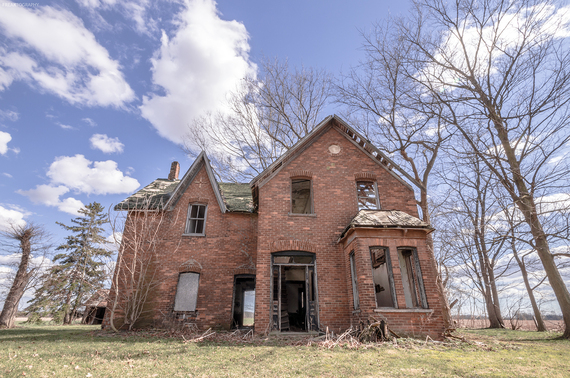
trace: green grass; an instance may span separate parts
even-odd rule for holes
[[[435,343],[413,340],[399,340],[398,345],[387,343],[355,349],[337,348],[329,349],[317,346],[305,346],[303,341],[282,340],[258,338],[249,343],[232,343],[221,341],[205,341],[198,343],[184,343],[181,337],[159,337],[150,332],[117,335],[100,331],[98,326],[24,326],[8,330],[0,330],[0,377],[170,377],[283,377],[300,376],[325,377],[570,377],[570,341],[557,339],[560,334],[502,330],[477,330],[461,331],[456,334],[465,338],[469,342]],[[295,347],[294,342],[304,345]]]

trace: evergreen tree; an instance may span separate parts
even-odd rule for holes
[[[101,247],[106,243],[102,235],[103,230],[102,226],[109,221],[103,212],[104,208],[99,203],[93,202],[78,211],[83,215],[72,220],[73,225],[70,226],[57,222],[61,226],[72,234],[66,237],[66,242],[56,249],[63,252],[56,255],[53,260],[56,264],[44,275],[42,287],[38,288],[28,310],[37,316],[52,315],[55,321],[70,324],[75,317],[78,309],[90,296],[103,287],[106,279],[103,259],[113,253]]]

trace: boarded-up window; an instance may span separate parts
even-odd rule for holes
[[[351,252],[349,256],[350,260],[351,276],[352,280],[353,302],[354,309],[357,310],[359,309],[359,299],[358,286],[355,261],[355,256],[354,252],[355,251]]]
[[[376,303],[376,307],[397,307],[396,302],[396,296],[393,279],[392,267],[388,247],[370,247],[370,252],[373,274],[373,279]]]
[[[312,205],[311,184],[311,180],[301,179],[292,180],[291,187],[291,200],[292,208],[291,212],[294,214],[309,214],[313,213]]]
[[[195,204],[191,204],[189,207],[185,233],[188,234],[200,235],[204,235],[205,224],[206,216],[206,205]]]
[[[369,209],[374,210],[380,209],[376,187],[376,185],[374,182],[366,181],[359,181],[356,183],[357,187],[358,204],[359,210],[365,209]]]
[[[174,307],[174,311],[195,311],[196,309],[197,298],[199,283],[199,273],[181,273],[179,277],[175,299]]]

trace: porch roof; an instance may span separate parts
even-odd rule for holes
[[[355,215],[341,234],[338,240],[340,242],[352,228],[397,228],[408,229],[412,228],[417,229],[425,229],[428,233],[434,230],[431,225],[418,218],[398,210],[361,210]]]

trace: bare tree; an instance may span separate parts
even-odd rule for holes
[[[109,301],[110,317],[109,315],[111,329],[116,332],[119,328],[127,327],[130,331],[144,313],[149,297],[162,282],[157,278],[160,268],[161,244],[165,223],[177,222],[178,213],[168,212],[162,209],[156,209],[163,204],[152,203],[147,199],[142,199],[132,206],[133,210],[129,210],[126,217],[114,216],[111,222],[115,244],[120,245],[111,288]],[[169,250],[170,254],[176,252],[177,247]]]
[[[432,173],[443,145],[451,137],[439,115],[440,110],[435,102],[427,102],[422,98],[423,92],[417,90],[414,78],[410,76],[410,69],[407,65],[406,56],[414,52],[413,44],[403,44],[394,32],[395,22],[389,21],[384,24],[376,24],[372,33],[363,35],[365,58],[358,67],[353,68],[336,83],[336,101],[346,106],[346,113],[360,131],[376,145],[402,165],[410,169],[420,189],[420,197],[418,204],[424,221],[430,224],[430,212],[428,200],[428,190]],[[438,275],[438,287],[443,305],[444,320],[448,329],[452,328],[450,313],[441,277]],[[434,254],[431,234],[428,238],[428,247]],[[435,257],[431,263],[436,264]]]
[[[2,310],[0,314],[0,328],[11,328],[13,327],[20,300],[28,287],[33,276],[40,267],[32,262],[34,256],[40,254],[44,256],[46,251],[50,248],[49,241],[49,236],[43,227],[32,223],[22,225],[11,225],[8,230],[0,233],[0,235],[4,240],[3,246],[8,247],[12,247],[10,241],[14,241],[18,243],[18,253],[21,254],[18,268],[13,280]]]
[[[570,338],[570,294],[557,268],[547,237],[548,232],[538,215],[537,202],[540,198],[566,190],[570,173],[566,159],[553,160],[560,157],[570,138],[569,102],[570,98],[570,50],[568,46],[568,27],[562,13],[566,11],[553,1],[529,0],[510,1],[504,0],[458,0],[454,2],[417,0],[413,21],[398,24],[401,40],[413,44],[416,54],[410,54],[411,63],[416,65],[416,83],[444,110],[441,115],[448,125],[456,130],[485,164],[519,209],[531,233],[535,247],[563,314],[565,326],[564,338]]]
[[[223,180],[236,181],[249,180],[262,171],[316,126],[329,99],[329,75],[324,71],[310,68],[290,69],[287,62],[264,60],[260,65],[260,77],[246,77],[237,89],[228,95],[228,110],[204,116],[190,122],[188,135],[185,139],[185,148],[188,153],[195,155],[202,150],[206,151],[216,172]]]
[[[455,263],[474,284],[484,299],[491,328],[504,328],[504,322],[501,311],[497,281],[500,276],[510,273],[510,263],[502,264],[501,260],[507,253],[505,246],[507,240],[502,230],[498,229],[496,217],[503,210],[496,201],[494,191],[496,184],[494,179],[484,165],[475,154],[460,154],[454,153],[446,164],[447,170],[439,173],[441,180],[448,188],[449,194],[445,195],[446,201],[447,215],[450,219],[446,226],[451,229],[443,236],[447,238],[446,242],[451,244],[455,252],[452,258]]]

